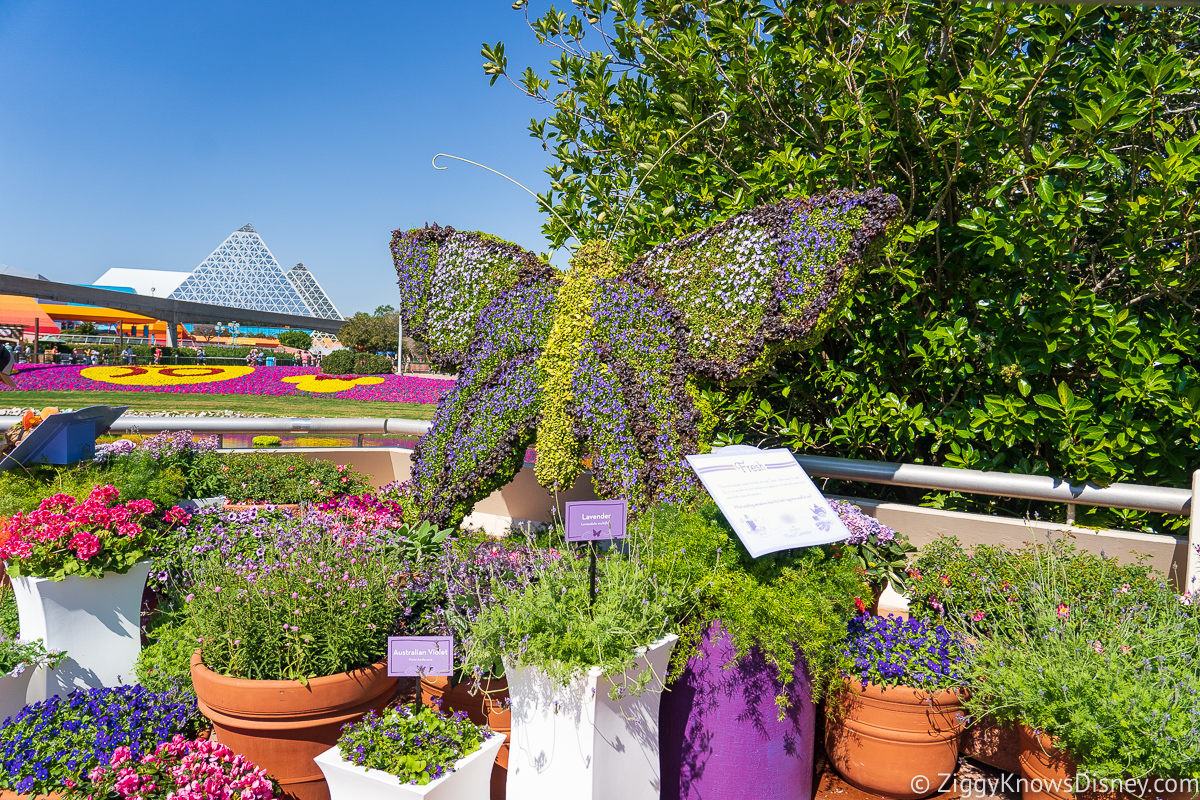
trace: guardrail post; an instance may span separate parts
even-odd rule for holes
[[[1192,487],[1191,516],[1189,530],[1186,581],[1183,591],[1195,594],[1200,591],[1200,470],[1196,470],[1193,475]]]

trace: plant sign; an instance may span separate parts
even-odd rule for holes
[[[751,446],[736,445],[715,449],[708,454],[686,456],[688,461],[751,555],[756,558],[768,553],[841,541],[851,536],[849,531],[791,453],[784,449],[762,450]]]
[[[453,675],[453,636],[411,636],[409,637],[388,637],[388,676],[393,677],[448,676]]]
[[[626,499],[614,500],[579,501],[565,503],[566,542],[587,542],[626,538],[626,528],[628,505]]]

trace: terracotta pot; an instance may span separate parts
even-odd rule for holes
[[[1021,776],[1024,780],[1022,787],[1022,800],[1073,800],[1075,795],[1073,788],[1077,772],[1076,764],[1065,751],[1059,748],[1051,737],[1034,731],[1023,724],[1019,729],[1020,745],[1019,759]]]
[[[275,777],[288,796],[300,800],[330,800],[324,777],[313,759],[336,743],[343,725],[360,720],[370,710],[382,711],[394,696],[399,679],[387,676],[386,661],[355,671],[311,679],[306,687],[296,680],[246,680],[219,675],[203,665],[199,649],[191,660],[191,671],[200,711],[213,722],[216,738]]]
[[[472,694],[470,682],[453,683],[449,677],[421,677],[420,682],[421,700],[424,705],[449,713],[465,711],[472,722],[478,725],[487,724],[494,732],[505,734],[505,741],[496,756],[491,776],[491,800],[505,800],[511,729],[508,684],[505,678],[483,680],[481,684],[482,694]]]
[[[988,717],[973,723],[963,734],[961,745],[961,754],[975,760],[1010,773],[1019,774],[1020,735],[1016,726],[1001,726]]]
[[[897,800],[912,800],[937,793],[945,775],[954,774],[957,764],[960,737],[964,726],[960,697],[956,691],[929,692],[904,686],[885,688],[869,683],[864,690],[860,681],[846,679],[841,707],[832,711],[826,725],[826,751],[831,763],[848,783],[865,792],[884,795]]]
[[[261,510],[265,510],[269,504],[230,504],[228,503],[222,507],[222,511],[231,512],[242,512],[254,509]],[[299,515],[301,507],[299,504],[270,504],[272,508],[286,511],[294,517]]]
[[[20,794],[6,790],[0,790],[0,800],[61,800],[63,794],[55,792],[40,794]]]

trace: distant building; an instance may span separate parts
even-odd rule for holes
[[[285,272],[253,226],[248,224],[233,233],[191,272],[111,268],[92,285],[118,289],[128,288],[141,295],[149,295],[237,308],[285,313],[328,319],[343,319],[312,273],[301,263]]]

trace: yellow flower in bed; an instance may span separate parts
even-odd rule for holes
[[[251,374],[255,367],[243,366],[126,366],[100,366],[83,368],[80,373],[82,377],[102,382],[123,385],[156,386],[182,385],[217,382],[245,376]]]
[[[285,377],[280,380],[284,382],[295,384],[300,391],[328,393],[338,392],[353,388],[355,386],[368,386],[383,383],[385,378],[377,376],[348,376],[344,377],[319,374],[303,375]]]

